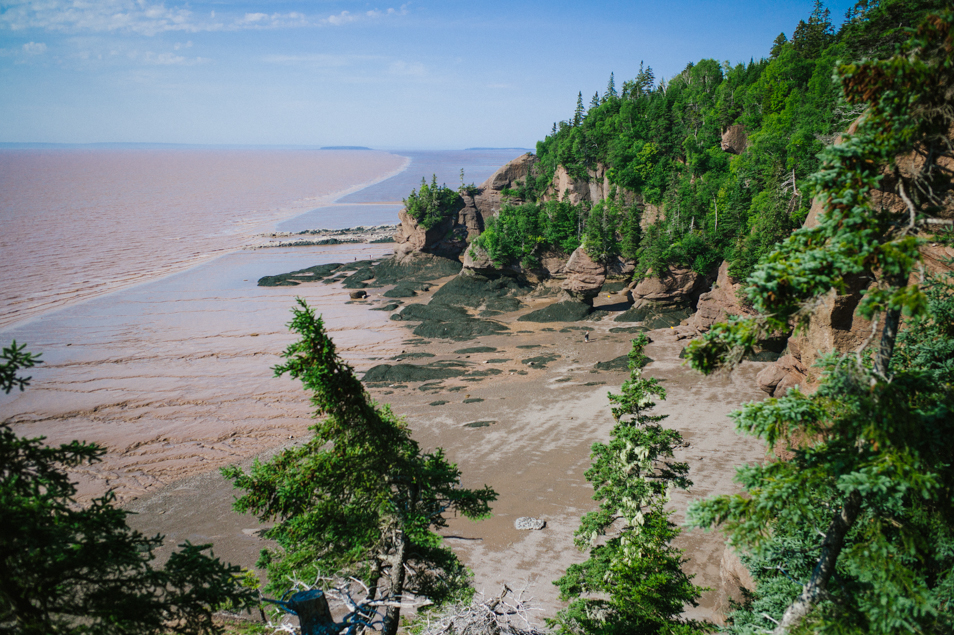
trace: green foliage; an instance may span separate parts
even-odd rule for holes
[[[212,612],[223,603],[242,608],[252,603],[252,593],[239,585],[233,575],[240,570],[204,553],[210,546],[184,543],[161,569],[153,565],[153,551],[162,544],[162,536],[148,537],[126,526],[127,512],[114,506],[114,496],[110,493],[82,507],[75,502],[76,488],[65,469],[97,461],[106,450],[96,445],[77,441],[54,448],[43,444],[44,438],[20,438],[5,424],[0,426],[0,506],[4,510],[0,529],[0,566],[4,572],[0,590],[0,632],[31,634],[118,634],[217,633],[221,630],[212,623]],[[3,352],[2,374],[4,390],[16,385],[22,389],[30,380],[17,376],[17,370],[34,364],[38,357],[13,344]]]
[[[839,67],[847,103],[868,108],[855,133],[823,153],[823,167],[810,179],[824,208],[815,227],[796,231],[754,269],[747,292],[761,318],[720,325],[687,349],[691,365],[704,372],[733,365],[760,334],[801,320],[813,301],[834,289],[845,289],[849,276],[878,271],[880,281],[866,292],[857,311],[884,325],[874,355],[830,355],[819,362],[825,376],[812,396],[791,390],[784,397],[747,405],[734,415],[738,431],[761,439],[786,459],[737,468],[743,494],[712,498],[690,508],[691,523],[704,527],[723,526],[733,544],[745,550],[759,584],[755,595],[733,619],[737,632],[751,632],[765,614],[782,622],[780,633],[803,627],[819,633],[951,632],[954,622],[951,600],[954,587],[954,449],[946,441],[954,431],[954,382],[951,281],[930,280],[925,290],[911,275],[919,265],[920,219],[937,213],[939,202],[952,187],[950,175],[934,163],[954,156],[947,134],[954,119],[950,88],[954,83],[954,12],[928,18],[901,55]],[[909,209],[898,215],[873,204],[868,193],[877,186],[895,191]],[[900,174],[894,158],[916,150],[927,159],[916,171]],[[907,328],[897,335],[902,312],[910,316]]]
[[[486,251],[495,265],[500,266],[516,263],[532,268],[538,264],[538,254],[541,249],[549,248],[569,253],[580,246],[586,219],[590,211],[586,205],[573,205],[568,202],[548,201],[544,203],[529,203],[518,205],[506,203],[496,215],[486,220],[484,232],[476,239],[475,244]]]
[[[373,403],[350,367],[339,358],[319,316],[300,298],[289,327],[301,338],[286,349],[283,364],[275,367],[275,373],[299,379],[310,395],[318,420],[312,428],[314,435],[302,445],[288,448],[266,462],[256,461],[249,474],[234,466],[222,470],[244,494],[235,501],[235,510],[254,513],[263,521],[278,521],[267,534],[280,548],[263,551],[261,563],[268,568],[268,591],[280,595],[294,580],[341,573],[357,576],[375,590],[382,576],[387,576],[391,597],[410,591],[439,603],[468,592],[468,573],[434,530],[446,526],[446,513],[457,512],[474,520],[488,515],[496,494],[490,487],[474,490],[460,487],[460,470],[446,459],[441,449],[423,453],[403,421],[387,407]],[[405,566],[413,573],[404,579]]]
[[[419,190],[413,190],[404,202],[406,212],[417,221],[423,229],[428,230],[464,208],[464,202],[456,191],[443,185],[438,185],[434,174],[430,185],[422,178]],[[467,189],[462,180],[461,190]]]
[[[685,604],[695,605],[703,590],[692,584],[691,577],[682,572],[682,551],[670,544],[681,532],[670,520],[671,513],[665,509],[671,487],[689,488],[687,464],[673,461],[673,451],[682,444],[682,435],[659,424],[666,416],[651,414],[656,398],[665,399],[665,391],[656,380],[642,377],[640,368],[644,363],[643,348],[648,340],[641,334],[633,343],[630,359],[631,375],[618,394],[609,394],[615,425],[608,444],[596,443],[592,449],[592,465],[584,475],[594,486],[594,497],[600,504],[598,509],[583,516],[575,541],[580,549],[590,551],[586,562],[569,567],[566,574],[557,582],[563,599],[571,602],[550,624],[560,633],[699,633],[711,630],[708,624],[680,617]]]
[[[15,386],[22,392],[31,380],[30,376],[23,377],[18,375],[19,369],[30,368],[42,362],[38,355],[25,351],[26,344],[18,346],[14,340],[9,347],[4,347],[0,353],[0,387],[7,395]]]
[[[651,68],[645,67],[617,93],[612,75],[606,92],[586,109],[580,92],[572,118],[554,125],[553,132],[537,144],[539,174],[521,185],[522,191],[510,200],[514,207],[538,203],[560,165],[575,179],[587,180],[600,165],[606,167],[609,181],[624,196],[611,198],[637,202],[633,207],[617,205],[617,230],[612,236],[601,222],[586,232],[578,231],[570,243],[582,241],[601,258],[614,251],[637,260],[637,276],[677,264],[707,275],[721,260],[730,260],[733,277],[746,279],[761,260],[803,223],[811,204],[809,176],[820,168],[820,151],[861,114],[861,108],[844,100],[834,71],[837,62],[892,54],[900,34],[943,0],[861,0],[842,29],[835,34],[828,10],[817,0],[809,17],[798,24],[789,40],[783,33],[773,43],[771,58],[733,66],[710,59],[688,64],[680,74],[657,84]],[[550,233],[571,234],[550,229],[550,217],[541,217],[539,207],[522,212],[510,210],[511,218],[484,245],[499,265],[520,262],[533,266],[536,245],[557,245]],[[722,134],[732,125],[743,125],[749,147],[738,156],[721,150]],[[651,203],[664,211],[652,229],[638,231],[643,205]]]

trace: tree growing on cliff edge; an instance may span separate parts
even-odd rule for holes
[[[418,222],[421,228],[428,230],[442,222],[451,215],[455,214],[465,206],[459,192],[438,183],[434,174],[430,185],[423,177],[419,190],[413,190],[403,202],[407,213]]]
[[[98,445],[76,441],[56,447],[45,446],[43,438],[20,438],[5,424],[0,427],[0,572],[0,632],[28,635],[52,635],[60,633],[102,635],[204,634],[221,632],[212,620],[213,611],[220,605],[245,606],[251,602],[251,592],[242,588],[235,575],[240,570],[202,552],[209,548],[185,543],[161,569],[153,565],[153,551],[162,544],[162,536],[148,537],[126,526],[127,512],[114,506],[114,495],[108,494],[81,508],[75,501],[76,489],[65,469],[96,461],[106,451]],[[0,353],[0,389],[7,393],[15,387],[24,388],[31,378],[19,376],[18,371],[40,361],[15,343]]]
[[[360,578],[369,588],[368,601],[414,595],[439,603],[469,593],[467,571],[433,530],[447,525],[445,514],[453,511],[474,519],[486,517],[497,495],[490,487],[474,490],[460,487],[460,470],[447,461],[441,449],[425,454],[411,437],[407,424],[387,407],[374,404],[349,365],[339,358],[319,316],[299,297],[289,328],[301,337],[282,354],[286,362],[274,368],[277,377],[286,374],[303,382],[319,419],[312,428],[314,436],[301,445],[284,450],[266,463],[256,461],[248,474],[235,465],[224,469],[223,474],[245,493],[234,502],[236,511],[254,513],[263,521],[277,521],[267,534],[280,548],[264,550],[259,564],[268,568],[268,591],[280,595],[296,580],[312,581],[322,575],[345,574]],[[401,603],[389,603],[381,627],[385,635],[395,635],[399,625]]]
[[[824,152],[822,169],[812,177],[823,211],[816,226],[796,231],[750,276],[748,294],[761,317],[718,326],[688,348],[690,364],[706,373],[735,364],[761,334],[806,320],[817,298],[845,287],[848,275],[865,275],[873,280],[857,311],[872,322],[871,350],[823,359],[825,375],[817,392],[810,396],[794,390],[782,398],[749,404],[734,416],[739,430],[764,439],[770,448],[782,448],[790,458],[739,468],[737,478],[745,490],[743,495],[716,497],[691,508],[691,521],[702,527],[723,526],[733,542],[757,558],[767,558],[794,582],[786,600],[770,618],[780,634],[808,628],[815,632],[950,632],[954,626],[954,539],[954,450],[949,441],[954,432],[954,375],[926,367],[919,356],[900,357],[897,345],[902,312],[916,322],[930,314],[922,283],[919,250],[932,217],[951,198],[954,149],[949,135],[954,123],[954,11],[927,18],[902,53],[885,60],[842,65],[839,70],[848,102],[868,107],[854,134]],[[904,210],[898,213],[876,204],[868,194],[877,188],[894,193]],[[797,546],[778,559],[783,539]],[[900,166],[896,159],[903,155],[917,158]]]
[[[584,515],[575,536],[576,545],[582,550],[589,549],[589,558],[583,563],[571,566],[557,583],[562,599],[571,603],[550,622],[562,634],[640,634],[674,633],[685,635],[710,631],[705,623],[681,618],[685,604],[695,605],[702,592],[682,570],[683,552],[670,544],[681,532],[670,519],[671,512],[665,509],[671,487],[686,489],[691,486],[687,464],[673,461],[673,451],[682,444],[682,435],[659,424],[667,416],[650,414],[656,398],[665,399],[665,391],[656,379],[642,377],[640,369],[646,362],[642,351],[648,340],[640,333],[630,352],[631,377],[623,384],[620,394],[609,394],[615,424],[608,444],[597,443],[592,446],[592,464],[584,475],[594,486],[594,499],[600,502],[599,509]]]

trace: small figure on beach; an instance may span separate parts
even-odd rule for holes
[[[585,332],[584,335],[584,342],[587,343],[589,342],[589,332]]]

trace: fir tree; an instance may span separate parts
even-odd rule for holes
[[[609,77],[607,88],[604,94],[603,99],[604,102],[609,100],[618,96],[615,86],[614,74],[611,72],[610,79]]]
[[[779,634],[810,627],[813,632],[950,632],[953,625],[954,554],[951,528],[954,524],[954,448],[942,440],[954,436],[954,375],[940,376],[923,364],[898,364],[899,327],[903,311],[917,323],[928,314],[928,298],[916,277],[928,226],[922,219],[936,215],[954,185],[945,163],[954,160],[954,149],[948,136],[954,121],[952,104],[954,12],[927,18],[903,55],[839,67],[847,102],[867,107],[855,133],[823,152],[823,168],[812,177],[823,210],[816,226],[797,231],[755,269],[747,294],[761,317],[717,326],[687,349],[692,366],[704,371],[733,365],[760,335],[796,324],[819,297],[846,286],[850,276],[878,274],[880,279],[867,290],[857,311],[872,322],[873,351],[825,358],[822,384],[812,396],[793,390],[782,398],[748,405],[735,416],[739,430],[764,439],[770,448],[784,448],[786,458],[737,470],[744,494],[711,499],[690,509],[692,522],[705,528],[721,524],[735,544],[764,559],[783,538],[797,541],[792,558],[810,561],[773,618]],[[868,193],[879,187],[890,187],[907,210],[899,214],[873,202]],[[925,160],[903,173],[895,164],[896,157],[915,152]],[[809,526],[818,530],[798,536],[798,528]]]
[[[578,97],[576,106],[573,117],[572,124],[575,128],[581,125],[584,117],[584,109],[581,90],[578,94]]]
[[[608,444],[597,443],[592,446],[592,464],[584,475],[594,486],[594,499],[600,502],[599,509],[584,515],[574,541],[581,550],[589,550],[589,558],[583,563],[569,567],[566,574],[557,582],[563,599],[571,602],[551,623],[558,633],[641,634],[676,633],[685,635],[710,631],[707,624],[681,617],[685,604],[695,605],[702,592],[682,570],[683,552],[670,544],[681,532],[670,519],[671,513],[665,509],[671,487],[686,489],[691,486],[687,464],[673,460],[673,453],[683,442],[679,432],[660,426],[666,415],[651,414],[656,398],[665,400],[665,391],[656,379],[642,377],[640,369],[647,361],[642,351],[648,340],[642,333],[634,342],[630,355],[630,378],[624,383],[620,394],[609,394],[615,424]]]
[[[403,421],[387,407],[374,404],[353,372],[338,356],[320,318],[300,297],[289,327],[301,337],[284,351],[285,363],[274,368],[276,374],[300,379],[310,394],[318,421],[313,427],[314,436],[303,444],[283,451],[267,462],[256,461],[248,474],[234,465],[222,471],[244,494],[235,501],[235,510],[255,513],[262,521],[278,521],[266,535],[280,547],[263,551],[260,564],[267,566],[270,592],[281,594],[296,579],[343,573],[360,578],[371,590],[369,600],[401,597],[411,593],[438,603],[466,594],[469,585],[466,570],[433,530],[446,526],[446,513],[457,512],[472,519],[486,517],[497,494],[488,487],[477,490],[460,488],[460,471],[445,459],[442,449],[423,453]],[[383,634],[394,635],[399,625],[400,602],[391,602],[384,617]]]

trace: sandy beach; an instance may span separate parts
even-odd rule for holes
[[[552,302],[553,298],[531,301],[525,310],[499,317],[510,332],[466,341],[432,340],[424,343],[399,322],[390,322],[389,338],[361,352],[345,345],[343,352],[359,373],[379,363],[429,363],[452,360],[474,370],[497,369],[502,373],[477,380],[465,377],[371,388],[371,395],[407,418],[415,436],[425,448],[442,447],[463,472],[464,486],[492,485],[500,495],[491,519],[478,522],[454,518],[445,534],[448,542],[474,572],[477,589],[494,594],[502,584],[527,588],[542,616],[551,615],[562,606],[552,583],[569,565],[584,558],[571,541],[581,515],[594,507],[591,488],[582,475],[589,465],[589,449],[594,441],[606,440],[612,424],[606,392],[618,390],[628,370],[596,371],[593,365],[627,354],[633,334],[609,316],[597,322],[535,324],[515,321],[518,316]],[[669,398],[657,408],[689,443],[678,457],[690,463],[694,489],[674,494],[672,505],[676,522],[683,522],[686,505],[694,498],[733,491],[733,465],[760,459],[765,453],[758,443],[735,434],[727,414],[746,401],[763,398],[753,379],[763,364],[747,361],[730,376],[706,378],[684,367],[678,356],[687,339],[677,340],[678,328],[649,331],[652,342],[646,352],[654,360],[643,372],[663,380]],[[265,543],[256,533],[261,527],[253,518],[230,511],[233,489],[213,471],[167,485],[127,504],[133,525],[146,531],[165,533],[168,546],[187,540],[214,543],[218,556],[251,567]],[[692,615],[715,620],[724,543],[720,535],[691,531],[679,538],[697,583],[712,588]],[[293,386],[280,397],[303,408],[286,429],[290,436],[306,435],[305,393]],[[515,530],[513,521],[522,515],[544,519],[548,525],[541,531]],[[353,304],[367,310],[388,301],[373,288],[368,300]],[[553,361],[528,365],[523,361],[535,357],[554,357]],[[433,290],[411,301],[426,303]],[[346,302],[347,290],[339,289],[339,302]],[[584,342],[583,330],[590,331],[589,342]],[[256,442],[280,440],[274,435]],[[335,333],[336,343],[348,333]]]
[[[407,419],[416,439],[427,449],[442,447],[462,471],[465,486],[491,485],[499,494],[492,518],[480,522],[452,519],[445,538],[473,571],[477,590],[495,594],[503,583],[527,587],[541,618],[561,608],[553,582],[571,564],[584,558],[571,541],[581,515],[595,506],[585,477],[591,443],[606,440],[612,424],[606,392],[617,391],[629,372],[622,368],[603,370],[594,367],[629,352],[633,324],[612,321],[627,305],[604,293],[595,304],[608,313],[598,321],[543,323],[517,321],[520,316],[554,302],[555,295],[521,295],[522,309],[494,316],[502,332],[465,341],[412,336],[409,322],[395,321],[384,307],[395,302],[381,295],[391,287],[370,285],[367,299],[354,301],[338,279],[284,287],[257,287],[259,278],[333,262],[348,264],[389,256],[391,244],[351,244],[233,251],[144,284],[72,302],[1,330],[6,340],[14,339],[43,354],[44,364],[32,370],[33,383],[26,392],[0,396],[0,417],[23,436],[45,436],[52,445],[82,438],[108,449],[102,461],[75,471],[81,502],[109,491],[131,512],[129,523],[149,534],[165,534],[164,555],[183,540],[212,544],[219,558],[252,568],[264,543],[256,519],[230,511],[234,493],[217,471],[228,463],[245,465],[306,437],[311,420],[307,398],[296,381],[273,377],[271,368],[292,338],[285,327],[296,296],[304,297],[322,314],[341,355],[361,374],[380,364],[452,362],[467,370],[467,375],[439,381],[375,383],[368,391]],[[658,407],[689,442],[678,457],[689,462],[694,489],[673,496],[674,520],[681,522],[690,499],[734,490],[733,466],[765,456],[758,443],[736,435],[727,414],[744,402],[764,398],[753,378],[763,364],[747,361],[730,376],[705,378],[683,366],[678,354],[687,341],[679,328],[651,331],[647,354],[654,360],[643,372],[663,380],[669,398]],[[330,218],[339,225],[361,204],[388,210],[418,179],[408,170],[273,228],[292,233]],[[720,535],[687,532],[680,539],[698,584],[712,588],[692,615],[716,619],[724,544]],[[454,177],[448,157],[422,153],[411,165]],[[544,519],[547,527],[538,531],[517,531],[513,521],[522,515]],[[489,175],[506,158],[499,154],[467,159]],[[398,304],[426,304],[448,277]]]

